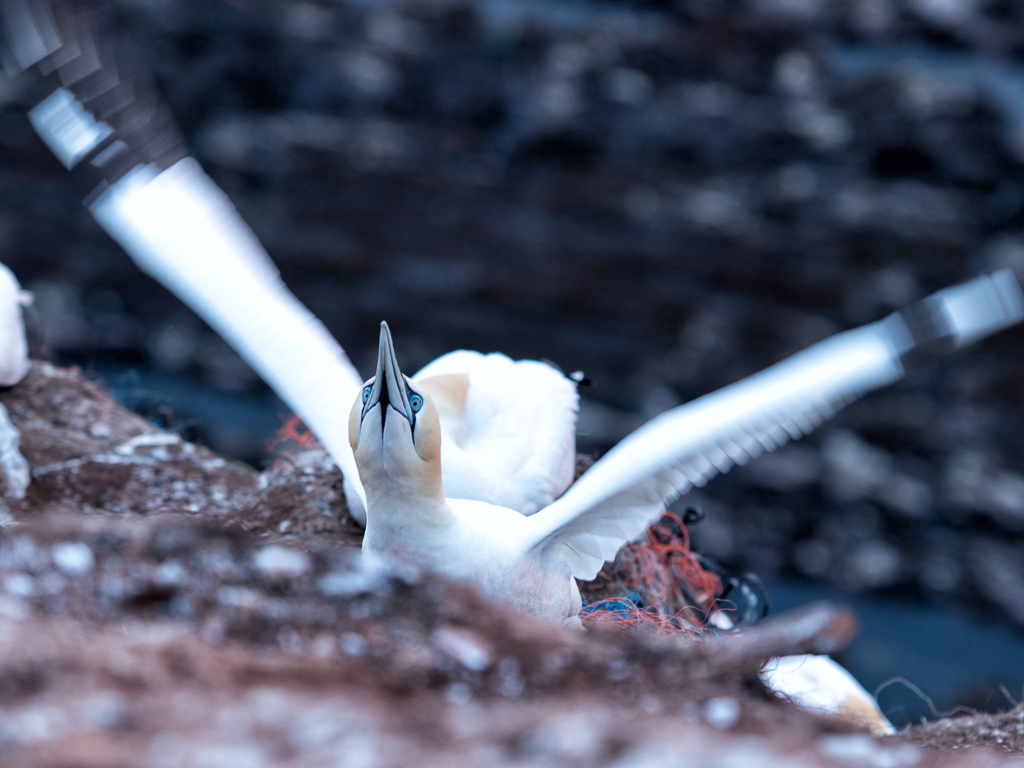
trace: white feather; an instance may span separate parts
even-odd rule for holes
[[[901,313],[823,341],[758,374],[661,415],[630,435],[599,461],[559,499],[530,519],[526,546],[550,562],[554,556],[567,560],[576,579],[591,580],[622,545],[638,536],[674,500],[694,487],[702,487],[710,478],[808,433],[837,411],[869,391],[896,381],[904,375],[900,357],[917,344],[950,339],[957,348],[1021,321],[1024,316],[1024,296],[1014,275],[1005,269],[938,292],[909,310],[920,326],[916,340]]]
[[[271,260],[225,194],[205,174],[195,160],[188,157],[159,174],[150,166],[139,166],[109,188],[89,206],[95,218],[145,272],[151,274],[183,300],[232,345],[317,436],[347,477],[356,479],[355,490],[364,499],[348,437],[348,411],[363,382],[342,349],[319,320],[287,290]]]
[[[90,207],[94,216],[144,270],[162,282],[225,338],[309,426],[343,471],[345,495],[354,518],[365,524],[365,496],[348,439],[348,411],[364,381],[324,326],[287,290],[268,255],[228,199],[190,157],[159,173],[147,166],[139,166],[107,190]],[[445,440],[444,483],[458,496],[492,502],[529,514],[557,497],[573,481],[576,396],[574,384],[547,365],[533,361],[515,362],[504,356],[459,351],[440,358],[418,374],[417,378],[462,372],[470,377],[465,416],[465,441]],[[448,423],[445,431],[453,434],[457,426]]]
[[[529,515],[552,502],[572,484],[575,470],[575,426],[578,398],[575,383],[547,364],[531,360],[515,361],[500,353],[486,354],[462,350],[443,355],[411,378],[418,382],[438,376],[466,374],[469,382],[463,418],[441,411],[443,482],[447,497],[481,500]]]
[[[826,655],[802,655],[777,658],[770,661],[761,672],[761,678],[767,686],[780,695],[788,698],[805,708],[815,712],[845,719],[861,727],[866,726],[877,736],[892,735],[897,731],[879,709],[876,699],[845,669]]]

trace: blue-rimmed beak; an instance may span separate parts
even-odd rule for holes
[[[410,395],[408,385],[398,365],[391,334],[386,322],[382,322],[381,327],[377,367],[374,381],[364,389],[361,420],[366,417],[367,413],[379,404],[381,408],[381,426],[383,431],[390,408],[408,420],[411,426],[415,426],[415,413],[410,403]]]

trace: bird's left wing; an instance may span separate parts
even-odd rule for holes
[[[550,365],[534,360],[515,361],[500,353],[483,354],[460,349],[438,358],[411,378],[418,383],[449,376],[464,376],[467,383],[460,413],[441,410],[442,427],[449,421],[449,431],[442,445],[443,482],[448,497],[477,499],[532,515],[563,493],[573,481],[576,460],[575,435],[578,396],[575,382]]]
[[[936,294],[881,321],[827,339],[751,377],[661,415],[631,434],[601,459],[558,500],[528,519],[527,547],[539,551],[543,557],[562,557],[578,579],[591,580],[622,545],[636,538],[676,498],[694,487],[703,486],[710,478],[810,432],[837,411],[869,391],[899,380],[904,372],[902,359],[915,348],[956,348],[1020,321],[1024,314],[1024,298],[1012,272],[1004,270]]]
[[[363,495],[348,437],[348,413],[363,381],[324,325],[289,292],[269,256],[228,198],[189,155],[175,122],[145,70],[121,40],[110,18],[110,4],[65,0],[1,0],[0,5],[0,58],[8,75],[30,79],[39,98],[28,114],[34,129],[64,165],[94,189],[85,200],[93,216],[142,269],[163,283],[225,338],[305,422],[338,463],[358,503]]]

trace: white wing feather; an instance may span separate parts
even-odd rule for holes
[[[37,74],[62,83],[29,111],[30,123],[56,156],[70,169],[86,161],[105,180],[86,201],[95,218],[143,270],[163,283],[225,338],[311,428],[341,468],[346,478],[346,495],[361,507],[365,500],[348,440],[348,411],[363,382],[341,348],[320,321],[287,290],[269,256],[227,197],[188,155],[172,118],[134,57],[113,34],[101,34],[105,10],[46,0],[4,0],[0,30],[10,54],[3,63],[11,70],[38,69]]]
[[[464,425],[447,424],[442,412],[442,466],[444,487],[448,497],[476,499],[530,514],[551,503],[573,482],[575,464],[575,427],[578,399],[575,383],[549,365],[532,360],[514,361],[500,353],[489,354],[460,350],[439,357],[411,378],[416,381],[440,375],[465,374],[469,377]]]
[[[884,320],[825,340],[758,374],[660,416],[633,433],[595,464],[566,494],[529,520],[528,548],[540,550],[542,557],[560,557],[568,562],[576,579],[592,580],[605,562],[613,558],[622,545],[638,536],[677,497],[717,475],[810,432],[837,411],[869,391],[895,381],[903,375],[901,356],[916,346],[936,342],[958,348],[1024,319],[1024,296],[1013,273],[1005,269],[937,293]]]
[[[621,546],[637,537],[674,499],[694,487],[701,487],[713,476],[808,433],[847,404],[868,391],[899,379],[904,374],[899,354],[913,345],[905,326],[896,317],[832,337],[756,375],[661,415],[630,435],[593,466],[564,496],[531,518],[530,547],[565,558],[577,579],[592,580],[605,562],[613,558]]]
[[[318,437],[361,498],[365,499],[348,439],[348,414],[363,381],[325,326],[287,290],[265,250],[229,200],[191,157],[158,174],[151,166],[139,166],[112,185],[89,206],[95,218],[147,274],[152,275],[184,301],[232,345]]]

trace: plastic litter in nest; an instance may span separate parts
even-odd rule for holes
[[[659,522],[649,527],[643,540],[629,545],[620,552],[615,565],[615,578],[624,595],[604,598],[584,606],[580,615],[585,627],[615,627],[666,634],[704,629],[712,624],[712,618],[724,607],[720,598],[724,592],[722,578],[705,568],[698,556],[691,552],[687,528],[677,514],[667,512]]]
[[[265,446],[269,453],[280,456],[285,456],[310,447],[316,443],[316,438],[312,431],[305,425],[296,413],[286,417],[281,414],[282,426],[272,439],[268,439]]]

